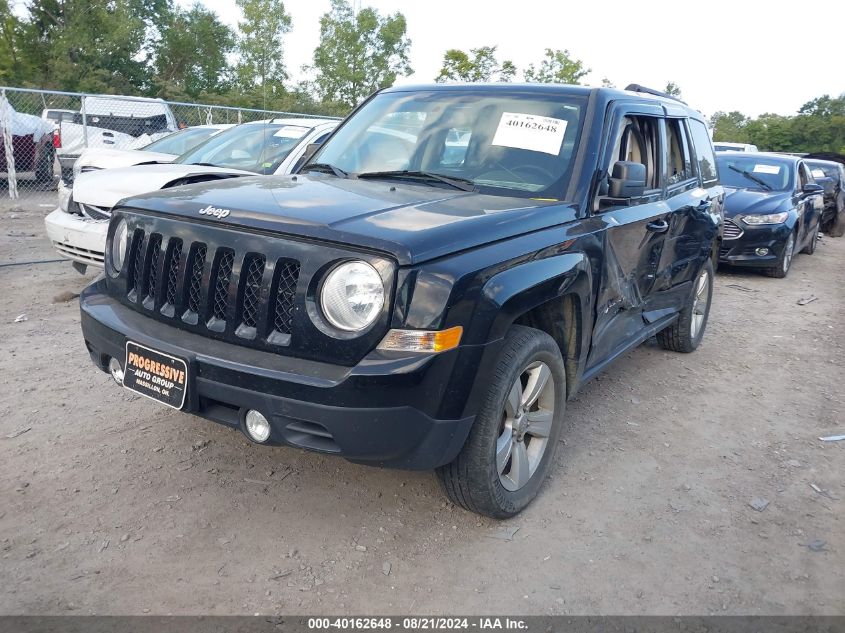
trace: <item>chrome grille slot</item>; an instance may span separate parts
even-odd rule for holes
[[[736,223],[731,220],[726,220],[723,229],[723,240],[730,240],[739,238],[743,233],[743,231]]]
[[[273,304],[271,314],[273,321],[273,328],[267,340],[281,344],[286,344],[289,340],[292,327],[296,291],[300,270],[299,262],[287,259],[281,259],[277,262],[272,294]]]
[[[144,307],[152,310],[155,306],[158,278],[162,237],[160,234],[153,234],[150,239],[146,257],[148,261],[143,281],[144,285],[143,302]]]
[[[234,252],[229,249],[218,249],[214,277],[214,289],[211,297],[210,316],[207,322],[207,327],[212,330],[219,331],[225,331],[227,313],[229,302],[229,292],[234,262]]]
[[[169,253],[166,266],[166,288],[164,304],[161,308],[161,313],[172,318],[175,314],[179,273],[179,268],[181,263],[182,247],[182,241],[178,239],[171,239],[169,246]]]
[[[137,230],[134,235],[132,245],[130,251],[130,259],[128,269],[128,278],[127,282],[128,294],[128,298],[133,302],[137,301],[138,296],[143,275],[144,254],[143,250],[144,238],[144,231]]]
[[[197,324],[200,308],[202,304],[202,282],[207,250],[206,244],[198,243],[193,246],[193,254],[190,258],[190,267],[185,271],[188,279],[187,286],[187,308],[185,312],[182,316],[183,321],[193,324]]]
[[[255,338],[257,331],[257,324],[261,295],[261,289],[265,267],[265,259],[264,255],[248,254],[245,259],[241,268],[240,279],[241,286],[240,295],[240,306],[238,311],[240,324],[235,333],[242,338]]]

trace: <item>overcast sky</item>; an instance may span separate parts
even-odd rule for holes
[[[845,0],[816,0],[809,4],[751,0],[712,0],[704,4],[661,0],[567,2],[563,0],[413,0],[359,0],[363,6],[373,6],[383,14],[400,11],[405,15],[412,44],[410,54],[414,75],[399,82],[431,82],[440,69],[444,51],[450,48],[468,49],[486,45],[498,45],[499,59],[511,59],[520,69],[541,59],[545,48],[566,49],[593,71],[581,82],[599,85],[604,76],[621,88],[632,82],[661,89],[672,79],[681,87],[685,101],[708,116],[719,110],[738,110],[753,117],[765,112],[792,115],[807,101],[823,94],[838,95],[845,92],[845,53]],[[329,9],[329,0],[285,0],[294,27],[285,39],[286,64],[293,78],[301,78],[300,66],[310,63],[319,39],[319,17]],[[232,0],[201,0],[233,27],[241,15]]]

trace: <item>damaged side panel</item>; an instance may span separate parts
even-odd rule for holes
[[[602,233],[604,257],[602,261],[593,337],[593,345],[588,362],[588,367],[598,364],[613,354],[617,348],[634,338],[647,324],[644,314],[648,309],[649,301],[659,289],[657,281],[665,276],[660,267],[666,260],[662,255],[666,240],[666,231],[653,230],[660,227],[662,222],[667,222],[670,210],[664,202],[656,201],[629,207],[608,211],[602,215],[606,225]]]

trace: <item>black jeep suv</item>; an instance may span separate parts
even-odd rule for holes
[[[494,517],[511,517],[532,501],[549,470],[564,423],[566,399],[619,356],[654,335],[664,348],[689,353],[699,345],[708,319],[724,196],[703,117],[680,102],[636,87],[629,91],[553,85],[474,84],[390,88],[373,95],[346,120],[294,176],[245,178],[179,187],[125,200],[116,208],[109,229],[104,275],[81,296],[82,330],[93,361],[125,387],[179,409],[240,429],[255,442],[288,444],[382,466],[437,470],[450,498],[467,509]]]

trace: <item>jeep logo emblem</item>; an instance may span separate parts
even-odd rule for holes
[[[231,211],[228,209],[217,208],[210,205],[206,207],[201,209],[197,212],[202,215],[212,216],[217,219],[223,219],[227,217],[231,214]]]

